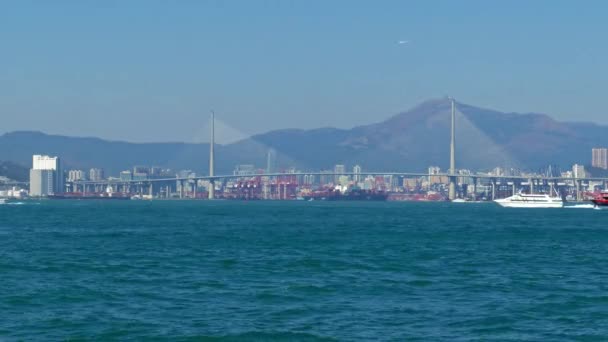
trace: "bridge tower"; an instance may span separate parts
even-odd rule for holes
[[[456,187],[457,177],[453,176],[456,172],[455,165],[455,100],[452,98],[450,98],[451,106],[451,132],[450,155],[449,184],[448,197],[450,201],[456,199]]]
[[[214,154],[215,132],[214,126],[215,122],[215,115],[213,111],[211,111],[211,136],[210,141],[209,164],[209,176],[211,177],[209,180],[208,199],[212,200],[216,197],[214,195],[215,185],[215,180],[213,179],[214,175]]]

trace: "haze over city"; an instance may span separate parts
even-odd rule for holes
[[[542,112],[559,120],[607,123],[603,90],[608,80],[608,46],[603,43],[608,27],[605,18],[608,3],[590,0],[582,4],[564,1],[544,2],[513,1],[506,3],[475,1],[384,1],[376,3],[361,1],[233,1],[187,1],[176,3],[157,1],[51,2],[17,1],[0,3],[0,39],[3,43],[0,67],[0,133],[21,130],[38,130],[49,133],[130,141],[206,141],[209,109],[219,113],[218,141],[233,141],[248,135],[284,128],[350,127],[379,122],[429,99],[450,95],[465,103],[508,112]]]

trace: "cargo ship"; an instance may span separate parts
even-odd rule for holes
[[[60,200],[131,200],[131,196],[129,194],[115,193],[111,194],[103,193],[96,193],[88,194],[90,193],[85,194],[81,193],[64,193],[62,194],[49,195],[47,199]]]
[[[112,188],[108,187],[104,192],[91,193],[73,192],[52,195],[48,196],[49,199],[62,200],[131,200],[131,195],[126,193],[120,193],[114,192]]]
[[[320,192],[315,192],[309,195],[303,197],[304,200],[314,200],[337,201],[386,201],[388,198],[388,193],[380,191],[376,191],[356,189],[352,189],[344,192],[337,190],[324,191]]]

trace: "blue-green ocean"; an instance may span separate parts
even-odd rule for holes
[[[45,201],[0,206],[0,340],[145,340],[149,339],[202,340],[420,340],[424,341],[493,340],[608,340],[608,212],[585,209],[504,209],[492,204],[329,202],[144,201]]]

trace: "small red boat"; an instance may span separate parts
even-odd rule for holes
[[[608,191],[603,191],[598,194],[595,197],[592,201],[597,207],[607,207],[608,209]]]

